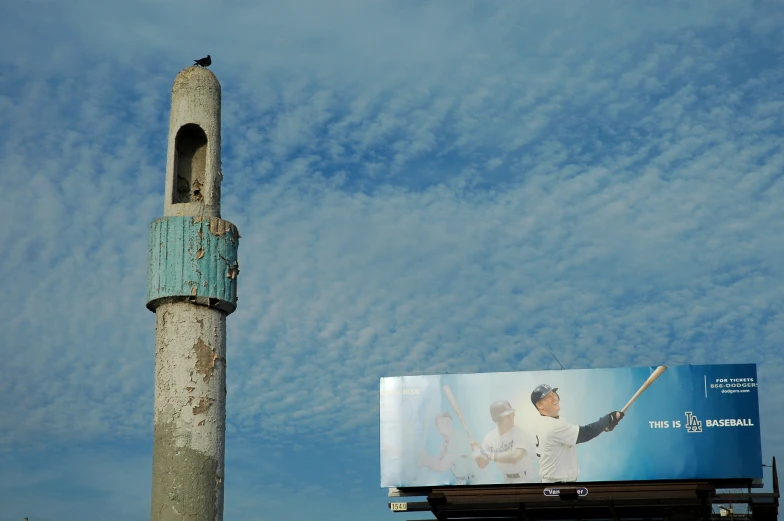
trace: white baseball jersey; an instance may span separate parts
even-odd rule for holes
[[[455,485],[465,485],[468,479],[474,476],[475,461],[471,456],[469,440],[452,439],[448,442],[444,441],[442,445],[441,453],[439,459],[449,458],[451,462],[451,470],[456,479]]]
[[[497,454],[506,452],[516,449],[524,449],[527,453],[520,461],[514,464],[508,463],[494,462],[504,476],[507,483],[523,483],[540,482],[536,458],[536,448],[533,436],[515,424],[511,429],[503,434],[499,434],[497,429],[488,432],[482,443],[482,448],[489,454]]]
[[[540,458],[539,463],[542,482],[550,483],[559,482],[570,482],[577,481],[579,473],[576,444],[580,426],[570,424],[559,418],[547,417],[543,416],[539,423],[537,437],[537,447]]]

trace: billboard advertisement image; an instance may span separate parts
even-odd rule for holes
[[[756,364],[650,367],[387,377],[380,380],[380,450],[382,487],[408,487],[521,483],[542,483],[708,479],[753,480],[762,478],[762,463]]]

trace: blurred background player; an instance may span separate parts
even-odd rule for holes
[[[437,430],[443,438],[440,453],[436,456],[429,455],[424,449],[418,456],[417,463],[419,467],[425,467],[438,472],[451,470],[455,478],[455,485],[465,485],[474,474],[475,464],[470,455],[468,438],[456,436],[451,415],[447,412],[440,412],[435,416],[434,421]]]
[[[537,465],[534,439],[533,435],[515,424],[515,411],[508,401],[501,400],[491,403],[490,410],[491,418],[496,424],[496,428],[488,432],[481,445],[477,443],[472,443],[473,455],[479,468],[486,468],[492,461],[504,476],[506,483],[528,483],[540,481]]]
[[[593,439],[606,430],[611,432],[624,416],[624,412],[614,411],[602,417],[595,422],[584,426],[569,424],[560,418],[560,398],[557,393],[557,389],[545,384],[536,387],[531,394],[531,401],[543,418],[537,432],[536,443],[539,453],[539,464],[542,482],[550,483],[578,481],[579,473],[576,445]]]

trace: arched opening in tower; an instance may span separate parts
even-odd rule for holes
[[[205,132],[198,125],[189,123],[180,128],[175,139],[175,156],[174,175],[173,204],[204,201],[204,189],[206,166],[207,147],[208,141]]]

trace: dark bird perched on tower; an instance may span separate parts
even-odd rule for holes
[[[205,57],[197,60],[194,60],[195,65],[196,65],[204,67],[211,65],[211,58],[209,54]]]

